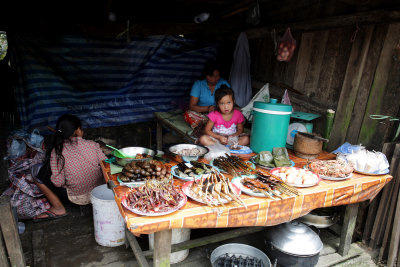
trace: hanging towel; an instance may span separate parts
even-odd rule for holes
[[[237,41],[236,46],[233,57],[233,62],[231,68],[230,76],[229,80],[233,90],[235,94],[235,101],[238,106],[243,107],[248,104],[251,99],[252,93],[251,81],[250,70],[250,61],[251,63],[250,54],[248,40],[245,32],[241,32]]]

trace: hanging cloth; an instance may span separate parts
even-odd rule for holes
[[[251,99],[252,93],[251,81],[250,70],[250,64],[251,60],[250,55],[248,40],[245,32],[241,32],[239,36],[237,41],[236,46],[233,57],[233,62],[231,68],[229,81],[235,94],[235,102],[238,106],[243,107],[248,104]]]

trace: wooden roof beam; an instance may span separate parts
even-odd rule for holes
[[[359,26],[365,25],[376,24],[388,23],[395,22],[400,22],[400,8],[396,10],[390,10],[386,9],[363,12],[352,14],[339,16],[335,16],[309,21],[296,22],[288,24],[270,25],[271,26],[257,28],[246,30],[246,32],[248,39],[262,38],[267,34],[269,35],[272,29],[274,29],[278,32],[284,32],[288,26],[293,31],[299,31],[303,32],[345,27],[354,26],[358,23]]]

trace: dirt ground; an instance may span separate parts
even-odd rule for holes
[[[83,267],[102,266],[121,267],[125,266],[134,267],[138,266],[131,249],[124,245],[116,247],[104,247],[96,243],[94,235],[93,214],[90,208],[83,214],[78,206],[70,204],[67,208],[68,215],[62,218],[41,222],[25,221],[25,232],[20,235],[27,266],[68,267],[78,266]],[[376,266],[367,252],[354,243],[347,257],[339,257],[336,252],[339,236],[329,229],[321,229],[320,237],[324,244],[317,267],[328,266]],[[197,248],[191,249],[188,257],[183,262],[171,265],[175,267],[182,266],[211,266],[209,256],[216,247],[225,243],[241,243],[248,244],[263,250],[264,242],[261,232]],[[191,239],[224,231],[230,229],[191,229]],[[148,235],[142,235],[138,240],[142,250],[148,250]],[[150,267],[153,264],[149,259]]]

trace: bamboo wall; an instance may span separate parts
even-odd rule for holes
[[[358,27],[347,27],[325,30],[297,32],[292,30],[293,35],[297,42],[297,47],[294,55],[290,62],[279,62],[275,59],[273,37],[268,34],[261,38],[249,39],[252,59],[252,81],[254,89],[258,89],[267,82],[274,84],[270,88],[270,94],[274,96],[283,97],[284,90],[275,84],[282,82],[305,94],[301,96],[290,91],[289,95],[294,109],[298,111],[321,114],[321,118],[315,121],[314,131],[322,134],[325,122],[324,115],[327,109],[332,109],[336,111],[336,115],[328,149],[330,151],[336,148],[346,141],[355,144],[361,143],[370,149],[381,150],[383,143],[393,137],[393,128],[397,126],[397,122],[371,120],[369,114],[381,114],[395,116],[399,116],[400,70],[400,23],[395,24],[381,24]]]

